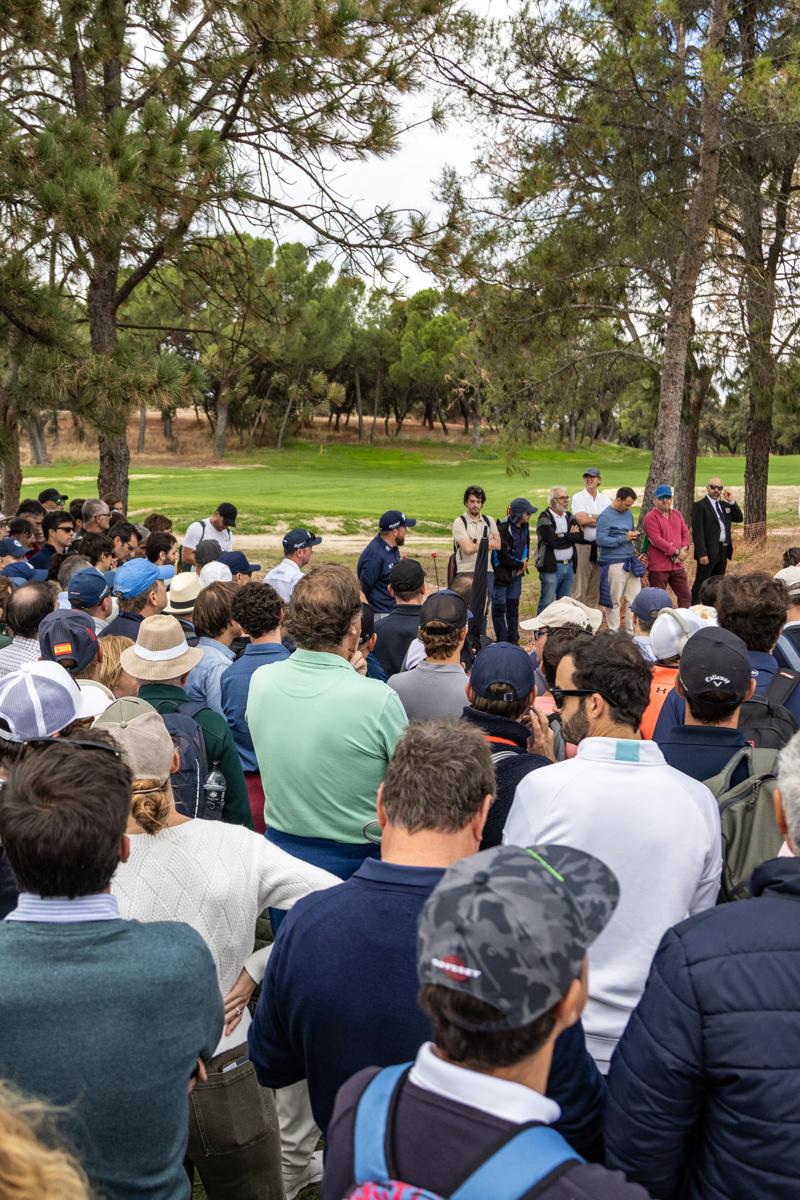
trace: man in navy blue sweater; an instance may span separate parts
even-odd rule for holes
[[[431,1036],[430,1020],[417,1008],[416,938],[418,913],[449,865],[478,851],[495,784],[489,749],[481,733],[462,723],[415,723],[400,740],[378,793],[378,819],[382,833],[382,859],[366,861],[346,883],[300,901],[285,918],[275,941],[256,1016],[249,1035],[250,1056],[262,1086],[282,1088],[307,1077],[314,1118],[324,1133],[331,1116],[337,1090],[350,1076],[367,1066],[382,1066],[411,1059]],[[580,1022],[563,1033],[556,1043],[548,1094],[562,1108],[556,1127],[584,1156],[598,1156],[604,1084],[586,1049]]]

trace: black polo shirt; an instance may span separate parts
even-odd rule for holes
[[[380,622],[376,625],[377,641],[374,653],[388,676],[398,673],[402,670],[404,659],[409,646],[417,635],[422,604],[399,604]]]

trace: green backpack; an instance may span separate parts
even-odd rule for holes
[[[704,782],[716,798],[719,807],[723,845],[723,866],[719,902],[750,898],[749,883],[753,871],[764,862],[777,856],[783,840],[776,824],[773,806],[773,793],[776,783],[778,750],[753,748],[749,745],[736,753],[719,773]],[[732,786],[731,780],[739,764],[747,758],[749,764],[749,777]]]

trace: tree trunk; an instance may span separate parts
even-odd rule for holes
[[[82,444],[86,441],[86,429],[83,420],[76,412],[71,412],[71,418],[73,427],[73,431],[77,441]]]
[[[686,385],[681,415],[676,473],[674,507],[680,511],[689,526],[691,521],[691,511],[694,499],[700,420],[714,371],[707,364],[698,370],[692,370]]]
[[[173,416],[170,412],[162,412],[162,417],[163,433],[168,449],[174,453],[178,452],[179,444],[177,430]]]
[[[436,410],[438,418],[445,436],[448,436],[449,432],[443,413],[441,403],[437,403]]]
[[[276,449],[280,450],[282,449],[285,432],[293,404],[293,396],[290,395],[284,412],[279,431],[276,444]]]
[[[25,426],[31,450],[32,460],[36,466],[47,465],[50,461],[47,450],[44,428],[41,418],[37,415],[30,415],[25,422]]]
[[[17,409],[9,390],[0,385],[0,508],[7,517],[15,513],[19,504],[22,482]],[[10,351],[10,382],[13,388],[18,372],[18,365],[12,344]]]
[[[479,395],[477,391],[472,396],[469,408],[471,427],[471,444],[473,449],[478,449],[481,439],[481,415]]]
[[[718,187],[721,143],[721,113],[724,88],[718,59],[727,24],[728,0],[713,0],[703,54],[703,91],[700,109],[699,169],[691,194],[681,248],[674,270],[661,369],[659,403],[653,453],[641,511],[642,517],[652,507],[654,488],[661,482],[672,483],[675,477],[681,411],[691,328],[693,303]]]
[[[225,436],[228,423],[229,413],[229,403],[218,398],[217,403],[217,418],[213,443],[213,455],[215,459],[220,459],[224,458],[225,450]]]
[[[382,372],[380,362],[377,371],[374,392],[373,410],[370,437],[370,443],[373,443],[376,435],[376,427],[382,384]]]
[[[364,434],[364,425],[362,396],[360,382],[360,372],[358,366],[355,367],[354,377],[358,426],[358,440],[363,442]]]
[[[98,255],[95,260],[95,269],[89,281],[87,310],[92,351],[97,355],[113,355],[117,349],[116,292],[118,273],[118,260],[103,259]],[[114,415],[114,423],[99,431],[99,455],[98,496],[116,492],[122,497],[123,507],[127,512],[130,453],[126,433],[126,411]]]
[[[146,404],[142,403],[139,410],[138,432],[137,443],[137,453],[141,454],[145,451],[146,438],[147,416],[147,409]]]
[[[56,446],[58,446],[60,433],[59,420],[59,413],[57,409],[50,414],[49,427],[49,431]]]

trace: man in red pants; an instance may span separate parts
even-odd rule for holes
[[[643,527],[648,539],[649,580],[652,587],[664,588],[671,587],[676,597],[679,608],[688,608],[691,603],[690,589],[684,564],[690,547],[690,534],[683,517],[679,511],[673,509],[673,491],[669,484],[661,484],[655,488],[655,506],[644,518]]]

